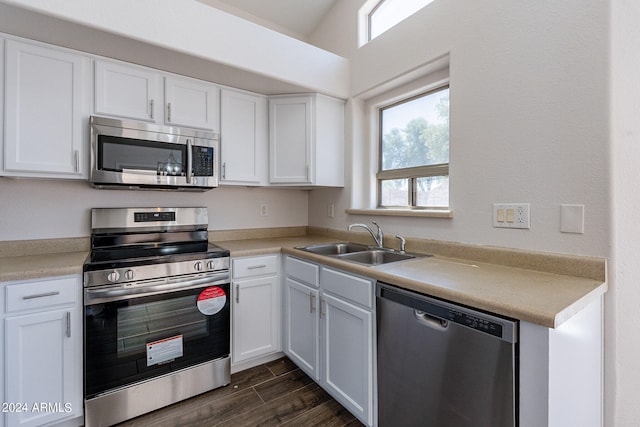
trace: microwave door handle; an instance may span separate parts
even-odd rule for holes
[[[191,139],[187,139],[187,164],[186,179],[186,183],[189,184],[191,183],[192,173],[192,148]]]

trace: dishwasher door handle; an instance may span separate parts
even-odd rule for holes
[[[445,331],[448,327],[449,322],[448,321],[431,315],[423,311],[418,310],[414,309],[414,318],[419,322],[434,329],[438,330]]]

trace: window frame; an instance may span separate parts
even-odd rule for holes
[[[378,164],[376,176],[376,209],[408,210],[421,211],[450,211],[451,207],[450,200],[450,191],[447,206],[417,206],[417,182],[419,178],[425,178],[443,176],[449,177],[449,168],[450,162],[444,163],[403,168],[383,170],[382,167],[383,158],[382,154],[383,146],[383,122],[382,117],[384,109],[385,110],[440,91],[444,89],[450,89],[450,85],[448,81],[444,84],[430,88],[430,89],[411,96],[405,97],[390,104],[378,107],[378,139],[377,143],[378,147]],[[408,205],[382,205],[382,185],[383,181],[396,179],[408,179],[407,194]],[[449,137],[449,147],[451,147],[451,141]]]

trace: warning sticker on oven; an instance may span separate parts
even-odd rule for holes
[[[204,289],[197,298],[197,307],[200,312],[206,315],[212,315],[221,311],[225,305],[226,301],[226,293],[222,288],[215,286]]]
[[[179,357],[183,356],[183,335],[178,335],[153,342],[146,343],[147,362],[147,366],[150,366],[171,361]]]

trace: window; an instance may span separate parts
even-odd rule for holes
[[[449,87],[445,86],[379,109],[380,141],[379,170],[376,176],[378,187],[378,208],[449,209]]]
[[[370,12],[368,16],[368,28],[369,30],[368,41],[373,39],[408,17],[412,15],[425,6],[434,0],[380,0]]]

